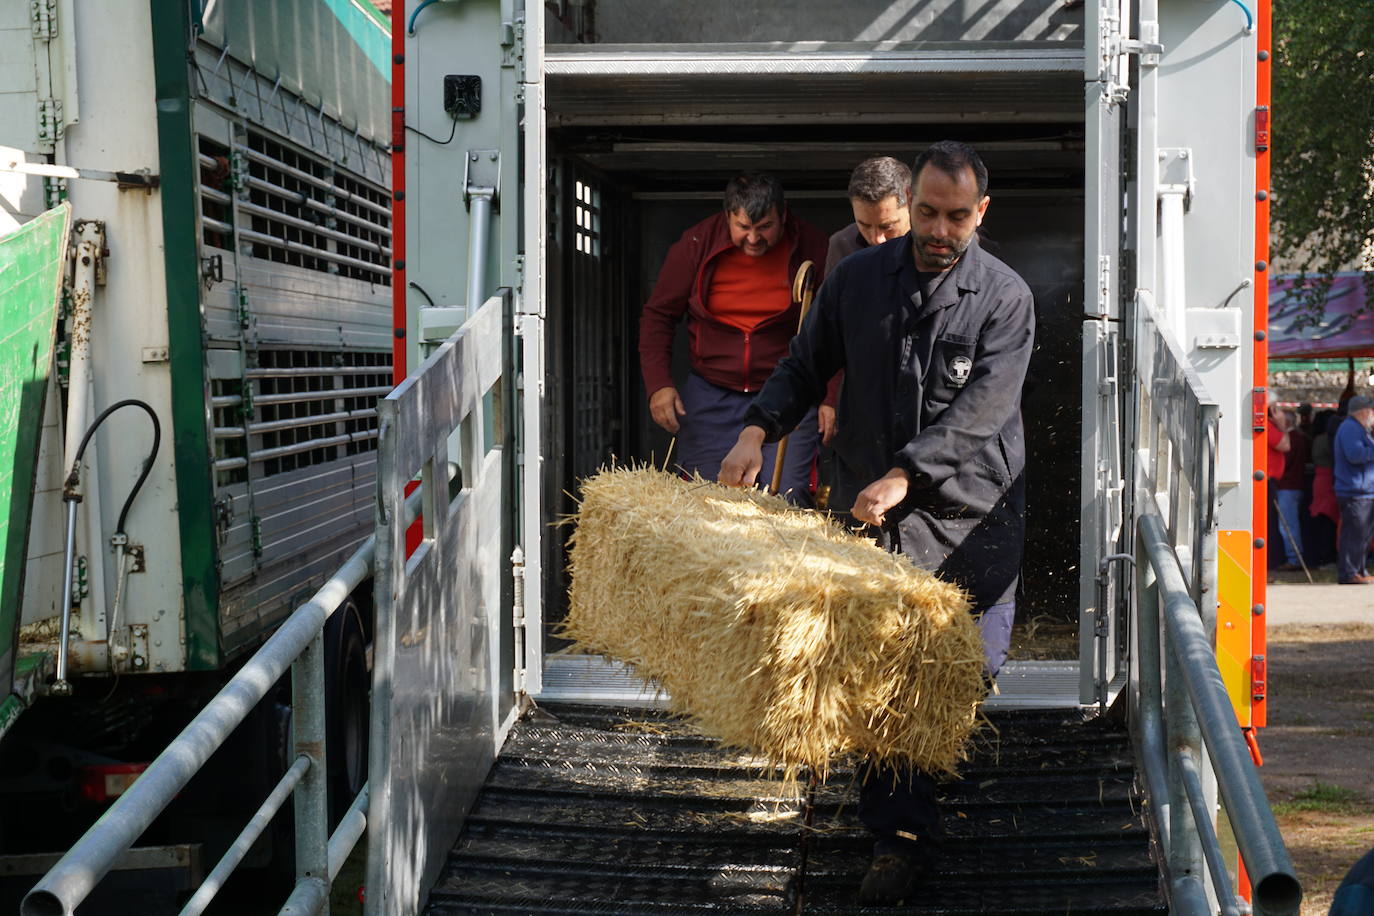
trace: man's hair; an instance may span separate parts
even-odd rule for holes
[[[847,192],[849,199],[878,204],[890,196],[895,198],[900,207],[908,204],[908,193],[912,183],[912,171],[903,163],[893,157],[881,156],[867,159],[855,168],[851,175]]]
[[[784,216],[784,194],[782,184],[773,174],[751,171],[741,173],[732,178],[725,188],[723,205],[726,213],[733,213],[742,209],[751,222],[757,222],[765,216],[770,209],[776,208],[779,217]]]
[[[934,166],[953,178],[958,178],[966,168],[971,168],[975,176],[979,200],[986,196],[989,182],[988,170],[978,154],[971,146],[957,141],[946,140],[935,143],[917,157],[912,168],[912,180],[913,186],[923,168],[928,164]]]

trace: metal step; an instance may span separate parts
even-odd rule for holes
[[[661,689],[644,683],[630,666],[596,656],[567,654],[546,658],[543,674],[543,691],[537,699],[541,702],[604,705],[622,705],[652,709],[667,708],[667,698]],[[1004,665],[997,678],[997,691],[985,703],[986,709],[1069,709],[1079,706],[1080,664],[1077,660],[1061,661],[1012,661]],[[1124,685],[1124,673],[1110,686],[1109,695],[1114,698]]]
[[[528,913],[785,913],[848,914],[885,913],[1114,914],[1164,914],[1158,875],[1135,793],[1127,738],[1120,726],[1078,710],[991,711],[961,778],[940,786],[946,843],[919,903],[899,909],[865,909],[855,904],[857,886],[867,865],[872,840],[855,818],[854,767],[838,767],[816,791],[813,826],[804,827],[802,805],[776,771],[695,732],[683,722],[643,707],[550,706],[515,726],[427,903],[428,914]]]

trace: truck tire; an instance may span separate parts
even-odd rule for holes
[[[370,706],[370,678],[362,617],[357,605],[350,598],[330,619],[325,628],[326,746],[330,821],[331,831],[346,812],[367,779]]]

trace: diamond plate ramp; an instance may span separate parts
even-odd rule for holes
[[[856,904],[856,890],[868,862],[871,840],[854,816],[853,769],[840,767],[815,793],[813,828],[805,830],[801,802],[787,792],[780,774],[656,711],[568,705],[543,709],[514,728],[430,896],[427,914],[735,913],[744,914],[986,913],[1061,916],[1065,913],[1128,916],[1166,913],[1137,798],[1127,735],[1117,725],[1072,711],[994,711],[960,780],[941,785],[941,798],[947,843],[919,900],[901,908],[863,908]]]

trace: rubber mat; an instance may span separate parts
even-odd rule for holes
[[[960,778],[941,785],[941,810],[947,839],[930,878],[909,904],[891,909],[857,906],[857,889],[868,862],[871,840],[854,815],[856,797],[853,768],[840,768],[814,792],[812,825],[805,827],[802,802],[761,761],[720,747],[679,721],[651,710],[571,706],[544,707],[515,726],[428,901],[428,914],[809,914],[1024,914],[1030,916],[1162,914],[1166,911],[1137,794],[1127,735],[1119,725],[1072,711],[1005,711],[992,713]]]

